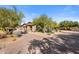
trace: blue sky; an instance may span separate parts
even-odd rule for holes
[[[33,18],[34,18],[43,14],[45,14],[52,18],[54,21],[59,22],[63,20],[70,20],[75,21],[79,21],[79,6],[77,5],[15,5],[15,6],[17,9],[17,11],[22,11],[24,13],[25,17],[24,19],[23,17],[22,23],[26,23],[33,20]],[[0,5],[0,9],[2,7],[9,8],[13,8],[12,5],[7,6],[9,5]]]

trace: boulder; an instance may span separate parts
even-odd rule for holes
[[[19,36],[18,37],[22,35],[22,34],[21,30],[17,29],[18,30],[13,31],[13,35]]]

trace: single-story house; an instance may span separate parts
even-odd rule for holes
[[[20,28],[21,26],[23,30],[24,28],[26,32],[32,32],[36,31],[36,26],[34,24],[33,26],[31,22],[27,22],[29,23],[25,23],[20,26]]]

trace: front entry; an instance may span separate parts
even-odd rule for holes
[[[32,32],[32,26],[27,26],[26,29],[27,27],[27,32]]]

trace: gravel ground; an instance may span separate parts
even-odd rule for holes
[[[50,35],[45,34],[47,33],[42,34],[44,33],[39,33],[35,32],[37,33],[32,33],[24,34],[22,37],[18,38],[18,40],[8,43],[3,46],[3,49],[0,49],[0,53],[3,54],[28,54],[29,53],[28,50],[28,46],[30,45],[30,41],[35,39],[36,40],[42,40],[44,38],[51,37],[55,38],[59,40],[59,43],[64,43],[64,41],[62,40],[63,39],[57,36],[61,35],[72,35],[73,34],[74,35],[74,39],[76,39],[76,34],[78,35],[79,33],[79,32],[69,31],[63,31],[65,32],[60,32]],[[37,53],[41,53],[39,50],[39,48],[36,48],[37,52]],[[69,51],[69,53],[74,53],[70,51]],[[78,39],[79,37],[77,35],[77,37]],[[65,37],[67,38],[69,36]]]

